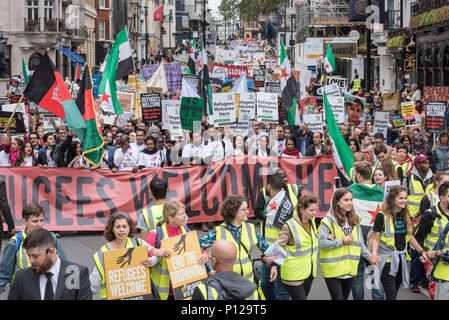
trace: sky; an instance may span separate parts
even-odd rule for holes
[[[218,17],[218,6],[220,5],[221,1],[222,0],[208,0],[208,6],[212,11],[212,16],[217,17]]]

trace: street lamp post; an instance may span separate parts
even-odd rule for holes
[[[146,0],[144,8],[145,12],[145,60],[148,60],[148,44],[149,40],[148,25],[148,4],[149,0]]]

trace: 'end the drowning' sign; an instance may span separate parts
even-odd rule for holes
[[[148,248],[143,246],[139,246],[137,247],[127,248],[123,249],[106,251],[104,253],[104,259],[106,283],[107,295],[108,300],[122,299],[133,300],[144,300],[149,299],[149,295],[151,295],[151,286],[149,269],[142,265],[140,261],[144,258],[148,259]]]
[[[200,249],[198,237],[196,232],[191,232],[174,237],[161,241],[161,247],[165,248],[171,252],[171,257],[166,260],[170,276],[171,283],[176,300],[190,300],[197,285],[207,278],[207,273],[204,265],[200,265],[196,262],[202,254]]]

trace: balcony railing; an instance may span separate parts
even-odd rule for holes
[[[34,19],[30,19],[24,18],[24,30],[27,32],[40,32],[40,18]]]
[[[384,22],[385,29],[390,30],[402,29],[401,20],[401,14],[400,10],[390,10],[386,12],[385,13],[385,24]]]
[[[412,16],[415,16],[429,11],[435,9],[439,8],[446,5],[449,5],[449,0],[415,0],[415,1],[411,3],[411,10]]]

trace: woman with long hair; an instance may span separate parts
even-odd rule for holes
[[[297,205],[297,214],[286,222],[279,233],[276,243],[285,249],[288,255],[281,268],[281,279],[292,300],[306,300],[311,288],[313,280],[316,276],[317,272],[318,236],[315,220],[318,206],[318,198],[314,195],[310,193],[300,198]]]
[[[350,149],[354,154],[360,151],[359,143],[358,143],[357,139],[353,138],[350,138],[348,141],[348,145]]]
[[[405,288],[409,288],[409,273],[406,254],[407,252],[407,242],[421,255],[426,258],[425,252],[416,240],[412,234],[412,223],[409,212],[407,208],[407,191],[405,187],[401,186],[393,186],[382,206],[382,211],[379,211],[375,218],[373,229],[372,244],[372,255],[377,258],[380,257],[379,269],[381,277],[380,279],[386,295],[386,300],[396,300],[398,290],[402,282]]]
[[[33,166],[37,166],[38,164],[37,158],[35,157],[33,148],[30,142],[26,142],[25,144],[24,151],[23,153],[20,153],[16,161],[15,162],[15,166],[28,167]]]
[[[240,135],[235,135],[237,136],[233,136],[233,151],[232,155],[235,156],[241,156],[247,154],[247,153],[244,142],[244,137]]]
[[[93,258],[95,265],[89,278],[91,285],[91,290],[94,295],[100,292],[100,299],[104,300],[107,299],[107,295],[105,271],[104,258],[103,256],[106,251],[130,248],[140,246],[146,246],[148,250],[153,249],[146,242],[137,237],[133,237],[135,230],[132,220],[128,214],[124,212],[117,212],[110,216],[106,223],[106,226],[104,232],[104,237],[107,242],[93,255]],[[157,257],[147,258],[140,261],[144,266],[148,268],[157,263],[158,259]],[[156,295],[152,293],[154,297]]]
[[[12,142],[11,144],[10,157],[10,162],[11,166],[15,166],[15,163],[18,158],[24,156],[24,151],[25,145],[23,140],[19,138],[15,138]]]
[[[352,192],[347,188],[343,187],[335,190],[332,200],[330,210],[322,220],[319,229],[318,240],[320,251],[320,264],[322,273],[331,296],[332,300],[347,300],[352,287],[353,279],[357,274],[359,261],[361,256],[372,264],[376,264],[379,260],[374,258],[365,246],[360,224],[361,218],[355,213],[353,205],[353,197]]]
[[[386,175],[387,181],[394,181],[402,179],[400,178],[398,174],[393,162],[389,159],[386,159],[382,161],[380,167],[385,171]],[[402,169],[401,167],[400,172]]]
[[[281,156],[283,157],[298,158],[300,157],[300,152],[295,147],[295,140],[292,138],[287,138],[286,141],[286,147],[282,152]]]
[[[233,194],[227,197],[223,202],[220,208],[220,213],[225,222],[214,228],[211,232],[200,239],[200,245],[203,250],[210,248],[217,239],[225,239],[234,243],[237,248],[237,257],[235,261],[233,271],[240,274],[257,285],[259,285],[259,281],[256,277],[254,270],[253,263],[250,253],[254,247],[258,247],[261,252],[265,252],[269,246],[265,240],[256,230],[254,225],[247,222],[249,211],[248,200],[242,196]],[[265,257],[263,254],[261,260],[268,265],[271,265],[270,276],[270,281],[273,282],[277,277],[277,266],[271,264],[274,259]],[[247,299],[252,300],[258,299],[258,293],[257,291]]]
[[[73,141],[70,145],[67,151],[67,167],[72,168],[79,168],[79,169],[88,167],[88,163],[85,160],[82,155],[82,143],[78,141]]]
[[[385,170],[383,168],[379,167],[374,171],[373,178],[373,182],[378,185],[385,189],[385,181],[387,181],[387,174]]]
[[[164,248],[161,248],[161,240],[171,238],[180,235],[185,234],[190,231],[187,227],[187,223],[188,217],[186,213],[184,204],[178,201],[170,201],[163,204],[163,217],[158,223],[155,230],[150,231],[146,237],[146,241],[151,246],[155,248],[149,251],[149,256],[151,257],[155,255],[161,257],[156,265],[153,266],[151,270],[151,278],[160,296],[161,300],[174,300],[174,294],[168,271],[167,259],[171,257],[170,251]],[[198,264],[205,264],[208,260],[208,256],[207,251],[204,251],[202,256],[197,260]]]
[[[432,161],[435,167],[436,171],[445,170],[449,169],[448,165],[449,155],[449,133],[447,132],[441,132],[438,137],[437,142],[432,148]]]

